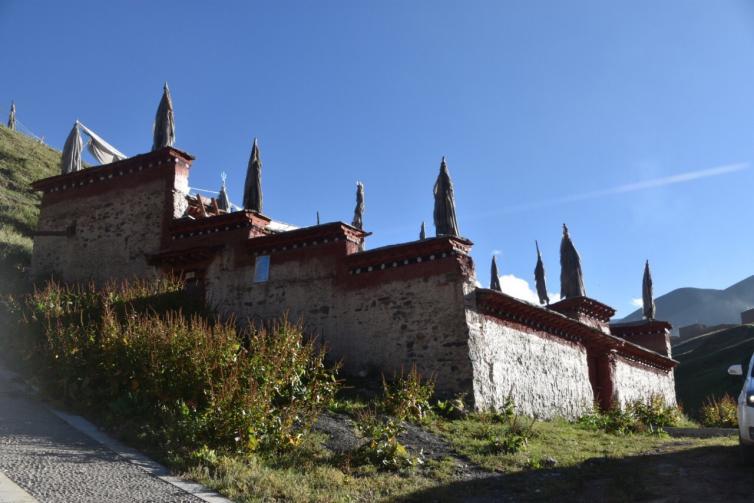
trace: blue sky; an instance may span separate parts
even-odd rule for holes
[[[0,0],[0,104],[5,111],[15,98],[20,122],[58,149],[76,118],[130,156],[151,147],[151,128],[164,80],[169,82],[175,106],[177,146],[197,156],[190,183],[197,188],[217,189],[222,171],[227,171],[232,200],[238,204],[253,136],[260,140],[266,214],[297,225],[313,224],[318,210],[324,221],[351,220],[357,179],[366,185],[365,227],[374,233],[368,247],[416,239],[422,219],[432,230],[432,186],[444,154],[455,185],[460,232],[476,243],[473,252],[480,280],[487,285],[490,257],[497,249],[500,272],[533,283],[534,239],[540,240],[551,291],[559,291],[558,251],[563,221],[567,223],[582,258],[587,294],[628,314],[640,292],[643,261],[651,261],[657,295],[682,286],[723,288],[753,273],[754,114],[754,4],[747,0],[583,1],[237,2],[28,2]]]

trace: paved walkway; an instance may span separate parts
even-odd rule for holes
[[[74,428],[55,414],[45,405],[26,392],[0,364],[0,503],[22,501],[93,503],[142,501],[147,502],[202,502],[203,500],[153,475]]]

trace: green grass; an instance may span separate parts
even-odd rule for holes
[[[272,457],[263,455],[235,456],[221,456],[194,467],[187,472],[187,476],[221,492],[235,501],[243,502],[256,501],[298,501],[325,502],[370,501],[389,500],[436,487],[447,481],[452,469],[442,462],[435,462],[427,469],[408,472],[381,471],[370,465],[355,466],[348,455],[334,454],[321,447],[322,437],[314,434],[302,448],[289,454]]]
[[[592,458],[618,458],[635,455],[660,447],[669,441],[670,437],[646,434],[617,435],[587,428],[575,423],[560,419],[536,422],[533,427],[533,436],[529,439],[526,447],[515,454],[504,454],[489,452],[489,438],[502,435],[507,426],[490,420],[483,414],[474,414],[465,419],[453,421],[436,421],[430,424],[430,428],[451,443],[456,451],[467,457],[476,464],[490,471],[511,472],[546,466],[554,460],[558,466],[564,467],[573,466]]]
[[[506,427],[483,414],[473,414],[465,419],[447,420],[434,416],[425,423],[427,428],[445,438],[460,455],[489,472],[489,477],[501,477],[507,492],[515,494],[518,501],[544,501],[567,494],[577,499],[594,478],[609,479],[608,493],[616,496],[616,501],[637,499],[656,493],[659,489],[647,492],[645,487],[653,476],[649,467],[641,467],[644,456],[655,456],[660,460],[667,456],[682,455],[685,450],[725,449],[735,454],[735,438],[680,439],[648,434],[616,435],[594,430],[563,420],[537,422],[533,428],[535,433],[523,450],[515,454],[497,454],[489,452],[489,434]],[[403,500],[420,501],[427,500],[462,501],[472,495],[496,494],[494,485],[484,481],[470,482],[458,478],[458,461],[447,458],[428,462],[424,467],[399,472],[381,471],[372,466],[356,466],[350,456],[334,454],[321,447],[322,438],[314,434],[301,449],[286,456],[268,457],[257,455],[211,457],[189,470],[186,475],[222,492],[236,501],[384,501]]]
[[[31,233],[36,227],[40,197],[31,189],[30,182],[58,174],[61,153],[25,135],[0,126],[0,293],[15,290],[21,287],[23,280],[23,272],[30,264],[32,244]]]
[[[686,412],[695,417],[706,397],[712,395],[719,397],[727,393],[735,398],[739,393],[743,382],[741,377],[729,376],[726,371],[731,364],[741,363],[745,369],[754,350],[754,326],[744,325],[692,339],[674,347],[674,358],[680,362],[675,371],[677,397]]]

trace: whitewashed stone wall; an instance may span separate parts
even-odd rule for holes
[[[674,371],[664,372],[644,367],[629,362],[617,356],[613,373],[613,394],[615,401],[623,408],[627,403],[639,400],[645,400],[656,394],[663,396],[667,404],[676,405],[674,377]]]
[[[529,416],[547,419],[560,416],[569,419],[575,419],[592,409],[594,398],[589,378],[586,350],[578,344],[554,339],[516,329],[501,321],[469,309],[466,314],[470,329],[469,350],[473,368],[473,389],[475,404],[478,409],[496,409],[501,408],[510,392],[519,412]]]

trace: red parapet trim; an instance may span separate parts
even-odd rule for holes
[[[599,330],[579,322],[565,315],[551,309],[540,307],[517,299],[497,291],[486,289],[476,289],[477,306],[481,313],[511,321],[570,340],[583,343],[588,349],[609,350],[613,349],[622,356],[667,371],[675,367],[679,363],[658,353],[615,336],[606,334]]]
[[[325,244],[338,241],[360,243],[368,233],[341,222],[336,222],[308,227],[256,237],[248,240],[245,244],[246,249],[251,253],[263,255],[267,254]]]
[[[164,266],[182,268],[191,265],[201,264],[203,265],[209,262],[222,247],[222,245],[215,245],[213,246],[202,246],[178,250],[172,250],[162,251],[156,254],[147,256],[147,263],[154,266]]]
[[[672,326],[669,322],[658,320],[643,320],[637,322],[615,323],[609,325],[610,330],[613,335],[621,336],[622,337],[634,335],[649,335],[671,330]]]
[[[469,253],[472,243],[462,238],[448,237],[439,237],[387,246],[362,252],[352,253],[345,257],[339,282],[347,288],[363,288],[395,281],[405,281],[446,274],[458,274],[458,278],[473,276],[473,265]]]
[[[35,181],[31,185],[34,190],[44,192],[45,194],[65,192],[67,196],[75,195],[79,189],[103,182],[121,182],[118,178],[147,172],[162,166],[173,166],[188,169],[194,157],[172,147],[166,147],[156,151],[143,154],[105,165],[86,168],[73,173],[59,175]]]
[[[620,353],[616,353],[616,358],[626,364],[643,370],[647,370],[652,371],[659,374],[665,374],[673,368],[664,368],[653,365],[650,365],[641,359],[628,356]]]
[[[588,297],[573,297],[567,298],[553,304],[549,305],[550,309],[566,315],[578,313],[607,323],[616,311],[611,307]]]
[[[530,323],[528,324],[524,321],[515,321],[512,319],[505,319],[507,325],[519,331],[535,335],[541,338],[571,347],[579,347],[586,351],[581,339],[578,337],[571,337],[560,335],[556,335],[547,331],[544,327],[540,328],[534,328]],[[500,315],[483,314],[484,317],[489,320],[500,321]]]
[[[444,275],[449,275],[445,281],[462,281],[470,276],[469,271],[474,268],[471,264],[471,257],[456,253],[447,253],[434,256],[415,257],[399,261],[385,262],[375,265],[353,268],[341,269],[338,279],[338,283],[347,289],[356,289],[373,287],[397,281],[403,282],[424,279]],[[345,266],[352,255],[348,255],[345,261]]]
[[[357,253],[348,256],[346,265],[349,270],[376,268],[390,267],[394,263],[400,264],[409,261],[433,260],[453,255],[468,255],[473,244],[469,241],[462,238],[450,237],[438,237],[397,244]]]
[[[169,226],[169,231],[171,240],[176,240],[199,236],[205,236],[224,231],[229,231],[242,228],[255,228],[262,233],[272,219],[255,212],[244,210],[219,215],[196,219],[184,218],[172,220]]]

